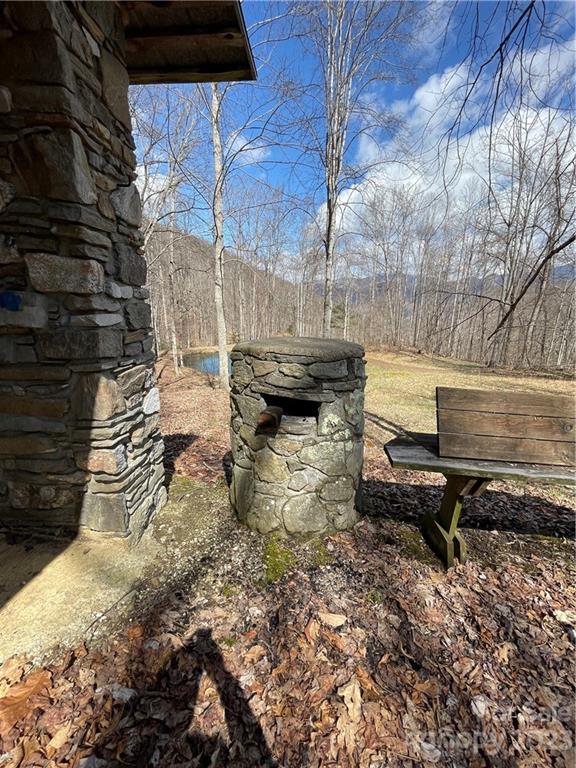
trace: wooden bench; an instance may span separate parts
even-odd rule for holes
[[[437,435],[416,433],[408,437],[395,438],[384,447],[393,469],[418,470],[443,474],[447,480],[439,511],[435,514],[427,513],[423,521],[423,534],[431,549],[440,557],[446,568],[453,567],[455,557],[462,563],[466,560],[466,545],[457,528],[465,496],[479,496],[488,486],[492,480],[499,480],[566,485],[575,483],[574,470],[568,467],[539,464],[443,457],[439,457]]]

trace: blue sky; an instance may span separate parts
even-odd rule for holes
[[[249,154],[244,153],[236,164],[233,186],[241,188],[259,185],[261,197],[279,187],[295,203],[301,200],[304,211],[294,208],[292,237],[297,240],[302,222],[315,216],[322,204],[321,169],[316,159],[306,153],[298,142],[292,142],[289,131],[276,142],[276,133],[260,138],[259,125],[274,111],[278,130],[285,129],[291,119],[290,98],[279,98],[274,80],[280,69],[296,83],[313,81],[318,73],[317,62],[302,39],[297,37],[265,42],[269,27],[261,23],[289,7],[263,0],[247,0],[242,7],[251,37],[260,78],[256,83],[237,84],[230,89],[225,111],[225,140],[228,152],[257,136]],[[462,64],[469,54],[475,24],[484,34],[484,41],[477,54],[480,60],[493,51],[506,28],[506,2],[483,2],[479,3],[457,2],[413,6],[431,11],[431,20],[419,19],[416,44],[409,56],[409,72],[395,82],[380,83],[370,86],[369,99],[397,113],[404,121],[403,139],[429,170],[425,183],[433,186],[439,142],[452,120],[470,69]],[[541,78],[543,100],[566,98],[566,94],[553,95],[553,84],[570,82],[574,67],[574,11],[571,3],[548,2],[545,6],[550,31],[556,42],[538,36],[540,21],[534,13],[525,41],[526,49],[534,52],[534,75]],[[423,175],[389,160],[398,154],[399,134],[381,132],[352,143],[347,158],[348,163],[384,162],[379,172],[371,171],[372,181],[383,185],[395,182],[423,184]],[[479,81],[476,96],[463,127],[461,147],[470,146],[468,172],[473,174],[484,161],[480,145],[487,119],[478,105],[491,94],[494,66],[486,68]],[[199,210],[197,218],[198,234],[206,237],[209,222]],[[350,185],[350,199],[361,190],[361,181]],[[273,38],[284,37],[281,27],[271,26]],[[515,5],[515,19],[527,5],[520,3]],[[245,125],[249,113],[254,119],[251,129]]]
[[[440,128],[445,129],[450,115],[445,108],[441,118],[435,112],[452,87],[456,91],[454,76],[463,77],[464,68],[458,69],[469,54],[475,24],[483,32],[484,40],[478,51],[478,59],[482,59],[492,52],[505,31],[507,4],[503,2],[457,3],[440,3],[430,6],[433,18],[426,24],[423,16],[417,30],[417,41],[412,54],[409,76],[392,83],[381,83],[371,88],[370,97],[399,113],[412,129],[411,141],[418,142],[428,133],[428,146],[440,139]],[[251,36],[261,79],[248,98],[258,98],[259,91],[266,88],[275,68],[282,66],[300,81],[312,78],[317,64],[300,38],[267,44],[262,42],[262,29]],[[316,176],[304,163],[296,175],[287,173],[285,161],[305,160],[298,148],[280,148],[271,145],[257,156],[265,162],[249,170],[263,180],[275,185],[281,185],[290,192],[301,194],[304,187],[313,185]],[[562,58],[563,76],[574,57],[573,7],[571,3],[546,2],[546,18],[555,37],[567,42],[561,57],[554,42],[556,59]],[[286,7],[262,1],[247,0],[243,5],[247,25],[250,30]],[[383,134],[376,136],[371,149],[358,143],[351,145],[348,162],[364,161],[366,154],[389,150],[393,143],[393,136]],[[534,13],[525,38],[526,49],[535,51],[544,42],[538,36],[540,20]],[[478,99],[485,96],[495,69],[492,65],[483,74],[478,91]],[[528,6],[516,4],[515,18]],[[246,93],[251,85],[241,85],[238,91]],[[429,119],[436,123],[436,131],[430,130]],[[550,76],[554,79],[555,58]],[[472,127],[471,123],[462,131]]]

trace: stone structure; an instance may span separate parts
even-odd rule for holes
[[[232,410],[231,433],[233,468],[230,495],[231,502],[241,521],[262,533],[277,531],[283,535],[301,533],[319,533],[349,528],[357,521],[361,499],[361,475],[363,456],[364,352],[361,346],[344,341],[306,338],[273,338],[237,344],[232,351],[231,401]],[[273,433],[262,433],[258,423],[261,412],[269,406],[282,409],[282,419]]]
[[[158,428],[159,397],[154,382],[150,308],[146,287],[146,264],[141,252],[139,195],[134,185],[135,158],[127,96],[128,79],[123,57],[123,28],[116,4],[8,3],[0,19],[0,259],[0,362],[0,521],[13,527],[37,525],[76,530],[79,525],[98,531],[139,535],[165,497],[162,442]]]
[[[0,10],[0,526],[77,532],[80,528],[138,538],[166,496],[162,459],[163,447],[158,427],[159,395],[154,383],[151,317],[139,226],[141,217],[128,100],[128,82],[189,82],[255,78],[255,72],[241,12],[235,1],[159,3],[153,2],[2,2]]]

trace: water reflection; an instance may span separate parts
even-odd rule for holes
[[[184,364],[186,367],[190,367],[210,375],[218,375],[219,369],[218,353],[191,353],[183,357]],[[229,373],[231,370],[231,365],[230,356],[228,353],[228,363]]]

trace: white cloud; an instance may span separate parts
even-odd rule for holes
[[[251,139],[240,131],[234,131],[230,136],[226,145],[225,153],[228,158],[234,157],[234,163],[237,167],[242,166],[255,165],[267,159],[270,155],[270,149],[260,139]]]
[[[390,140],[379,143],[369,136],[362,136],[357,145],[356,163],[375,166],[362,183],[344,192],[340,198],[340,218],[343,229],[355,230],[359,222],[353,212],[362,213],[363,200],[377,187],[402,186],[430,197],[436,196],[447,202],[445,185],[449,184],[449,197],[452,202],[469,195],[472,187],[480,188],[489,175],[489,143],[491,131],[493,148],[492,183],[498,185],[501,194],[505,194],[512,161],[512,141],[521,139],[529,154],[537,157],[545,147],[551,147],[556,139],[564,136],[571,117],[562,107],[566,98],[566,83],[573,83],[574,63],[574,38],[564,45],[547,45],[535,50],[525,58],[525,66],[530,72],[533,89],[524,89],[524,104],[515,103],[512,109],[503,108],[495,114],[491,129],[489,124],[490,112],[484,110],[483,100],[490,95],[491,80],[487,77],[480,80],[462,118],[460,141],[447,141],[448,133],[459,114],[470,74],[465,66],[459,65],[434,74],[407,99],[394,104],[404,118],[404,129]],[[567,162],[576,155],[573,141],[567,149]]]

